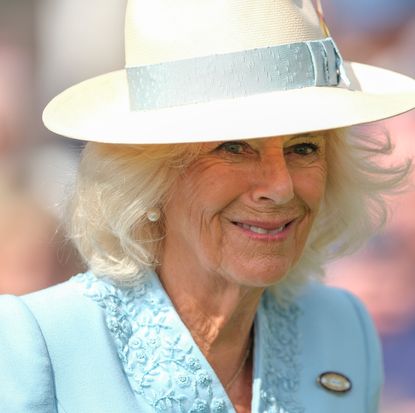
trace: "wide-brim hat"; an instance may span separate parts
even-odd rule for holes
[[[344,127],[384,119],[415,108],[415,80],[400,74],[364,64],[344,62],[334,42],[324,29],[319,16],[310,0],[142,0],[130,0],[127,6],[125,34],[126,68],[84,81],[66,90],[53,99],[44,110],[43,119],[46,126],[55,133],[76,139],[112,143],[171,143],[243,139],[287,135]]]

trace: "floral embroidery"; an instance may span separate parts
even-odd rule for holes
[[[299,348],[298,319],[300,312],[298,305],[291,303],[284,306],[278,304],[274,296],[268,290],[264,295],[261,303],[262,309],[258,312],[265,316],[259,327],[263,330],[261,335],[264,339],[264,359],[263,363],[264,369],[260,394],[260,412],[267,413],[303,413],[304,409],[294,397],[299,388],[300,374],[300,366],[298,360]]]
[[[211,384],[212,380],[209,374],[205,371],[199,371],[197,374],[197,381],[202,387],[206,388]]]
[[[90,272],[73,277],[74,282],[80,283],[84,294],[94,300],[104,309],[107,326],[112,335],[126,374],[139,402],[144,402],[153,408],[155,412],[172,413],[229,413],[234,411],[232,406],[217,378],[204,368],[206,362],[193,341],[190,334],[183,325],[168,298],[154,274],[150,273],[139,286],[132,288],[120,288],[107,279],[97,278]],[[295,302],[285,306],[279,305],[271,292],[265,292],[258,313],[255,328],[259,329],[260,343],[255,343],[262,357],[261,386],[259,393],[252,398],[259,398],[258,413],[304,413],[304,408],[294,399],[299,386],[300,368],[297,358],[299,353],[297,321],[300,311]]]
[[[215,395],[212,386],[212,376],[203,369],[190,334],[184,334],[181,328],[177,327],[177,315],[161,288],[154,285],[155,281],[149,277],[137,288],[123,289],[104,279],[98,279],[91,272],[76,277],[76,281],[81,282],[86,287],[84,294],[94,300],[105,310],[107,326],[113,337],[130,384],[139,400],[143,400],[157,412],[204,413],[224,413],[228,411],[227,404],[220,393]]]
[[[211,406],[212,412],[213,413],[222,413],[226,412],[226,406],[224,401],[222,400],[224,399],[213,399]]]
[[[194,402],[192,407],[189,413],[207,413],[209,412],[209,408],[207,403],[203,400],[199,399],[196,399]]]

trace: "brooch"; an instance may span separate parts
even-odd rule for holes
[[[325,372],[319,375],[317,379],[317,383],[321,385],[325,389],[332,392],[339,393],[345,393],[351,390],[352,386],[351,380],[343,374],[336,372],[328,371],[330,372]]]

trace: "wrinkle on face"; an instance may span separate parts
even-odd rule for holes
[[[325,138],[321,136],[301,136],[259,139],[246,141],[250,149],[240,156],[216,149],[220,143],[215,142],[204,144],[199,157],[189,165],[177,180],[172,190],[169,202],[165,207],[166,213],[166,245],[185,251],[188,263],[193,262],[194,273],[207,274],[237,279],[241,273],[251,270],[253,283],[261,282],[255,272],[266,272],[267,266],[270,273],[269,279],[277,281],[295,264],[301,254],[324,193],[327,171],[325,156]],[[289,243],[262,242],[246,237],[243,233],[236,235],[235,221],[251,220],[274,221],[288,219],[295,216],[298,221]],[[291,148],[305,141],[309,144],[318,143],[319,150],[308,157],[301,157]],[[282,193],[286,198],[278,197]],[[245,279],[249,274],[242,274]],[[278,263],[278,257],[282,258]]]
[[[251,140],[240,142],[216,142],[204,144],[199,156],[185,168],[173,185],[164,209],[166,235],[157,270],[161,281],[182,319],[202,351],[220,377],[227,377],[228,361],[233,359],[236,369],[249,340],[257,308],[264,289],[280,281],[296,263],[301,255],[324,194],[327,170],[323,137],[285,137]],[[318,151],[312,150],[311,142],[320,142]],[[303,149],[311,153],[304,157],[299,155]],[[293,147],[299,143],[301,151]]]

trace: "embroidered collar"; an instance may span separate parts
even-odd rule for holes
[[[83,294],[95,301],[104,310],[107,326],[113,338],[125,372],[140,406],[149,405],[155,412],[188,413],[235,413],[234,408],[217,376],[194,341],[189,331],[181,320],[155,273],[149,270],[140,285],[132,288],[122,288],[107,279],[96,277],[90,272],[71,278],[81,287]],[[299,314],[299,307],[294,303],[283,307],[278,304],[270,291],[263,295],[255,320],[253,389],[252,412],[271,413],[301,413],[305,410],[296,400],[300,374],[297,321]]]

